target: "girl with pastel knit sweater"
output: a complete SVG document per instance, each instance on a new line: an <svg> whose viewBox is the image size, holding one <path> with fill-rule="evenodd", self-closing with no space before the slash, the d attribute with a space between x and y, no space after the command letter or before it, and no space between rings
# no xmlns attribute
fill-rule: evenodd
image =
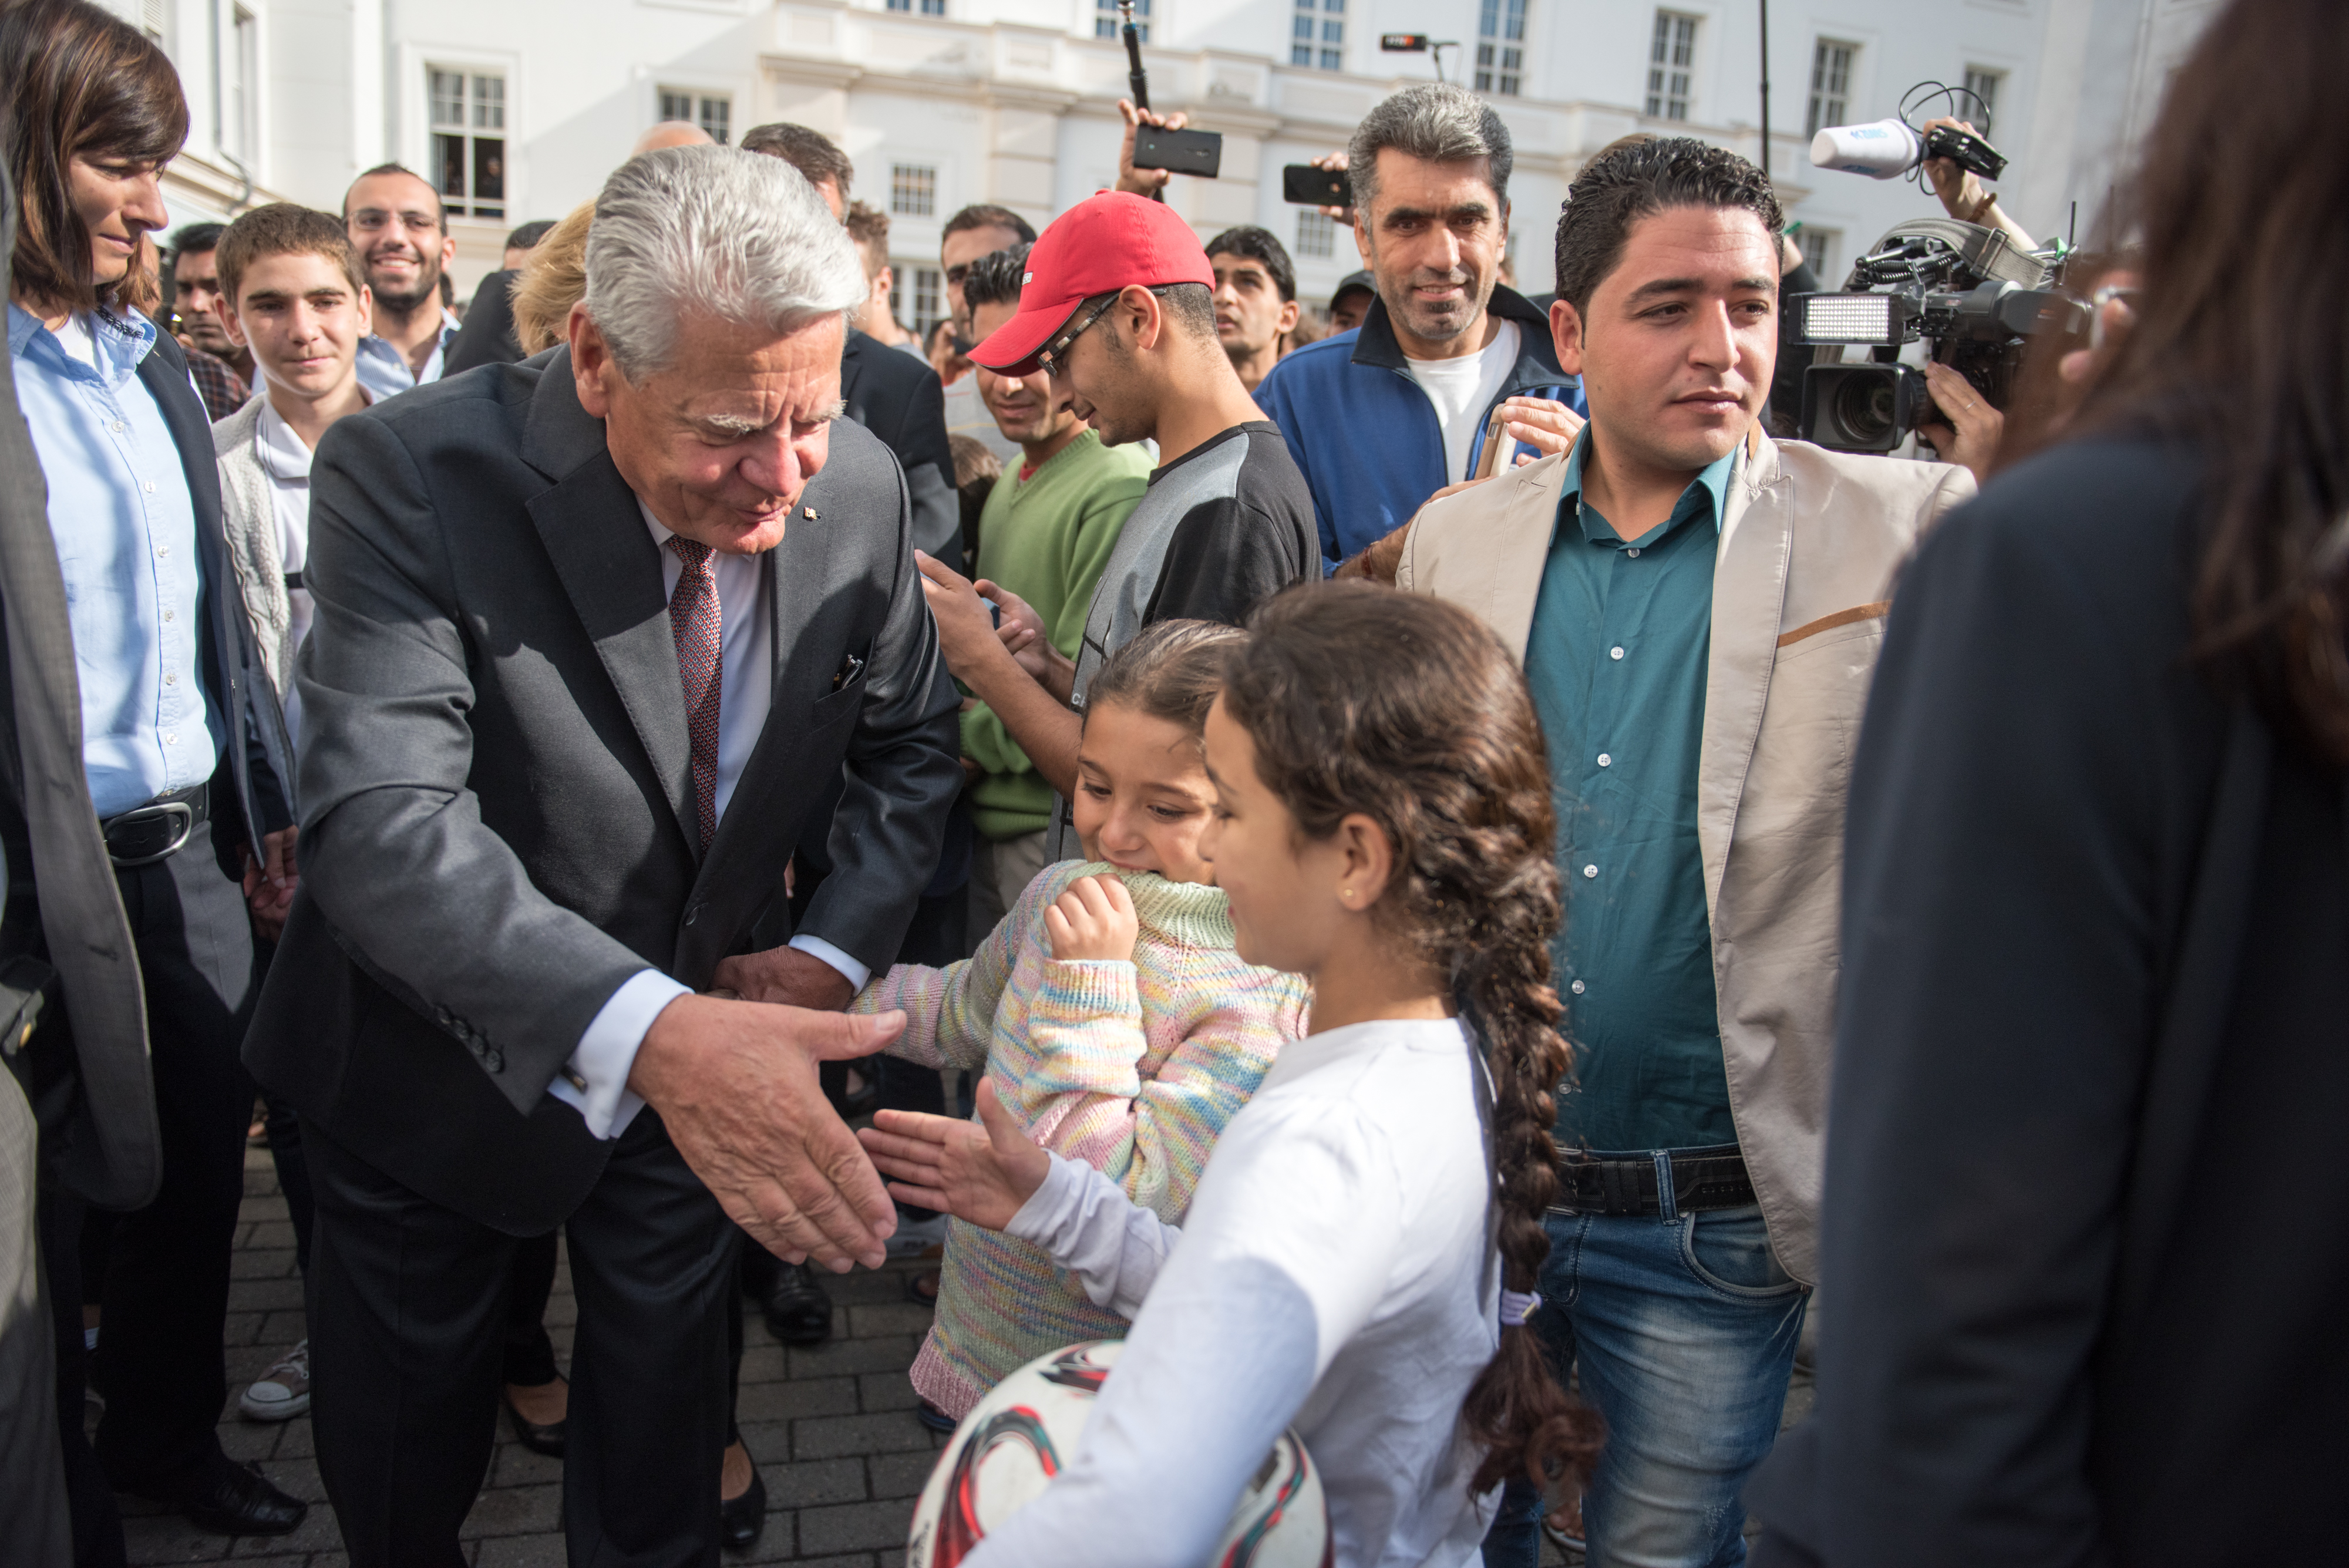
<svg viewBox="0 0 2349 1568"><path fill-rule="evenodd" d="M1090 687L1072 820L1088 859L1047 866L971 959L939 969L899 964L859 995L853 1011L905 1010L908 1023L890 1054L927 1066L985 1067L984 1081L1029 1138L1104 1174L1136 1205L1177 1222L1224 1124L1250 1098L1284 1043L1304 1034L1309 990L1301 977L1248 965L1237 956L1227 903L1197 850L1215 795L1202 759L1202 729L1237 629L1196 621L1165 621L1145 629L1106 662ZM1038 1355L1076 1341L1123 1335L1126 1319L1094 1304L1066 1272L1029 1242L950 1220L935 1323L910 1372L927 1421L948 1429L1000 1378Z"/></svg>

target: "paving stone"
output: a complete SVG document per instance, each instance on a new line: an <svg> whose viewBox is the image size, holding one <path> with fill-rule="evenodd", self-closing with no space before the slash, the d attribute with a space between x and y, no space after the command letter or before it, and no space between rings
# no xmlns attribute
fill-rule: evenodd
<svg viewBox="0 0 2349 1568"><path fill-rule="evenodd" d="M460 1529L460 1537L471 1539L559 1532L561 1487L551 1484L486 1490L480 1495Z"/></svg>
<svg viewBox="0 0 2349 1568"><path fill-rule="evenodd" d="M217 1433L222 1449L230 1459L240 1462L252 1460L265 1461L273 1458L283 1435L277 1426L234 1420L221 1423ZM233 1378L232 1398L239 1383Z"/></svg>
<svg viewBox="0 0 2349 1568"><path fill-rule="evenodd" d="M290 1308L273 1311L265 1315L257 1337L257 1342L261 1346L279 1349L289 1347L306 1336L307 1327L298 1292L298 1282L289 1282L296 1284L297 1293Z"/></svg>
<svg viewBox="0 0 2349 1568"><path fill-rule="evenodd" d="M864 1461L854 1456L838 1459L794 1463L761 1462L760 1469L769 1492L771 1509L788 1510L867 1501Z"/></svg>
<svg viewBox="0 0 2349 1568"><path fill-rule="evenodd" d="M853 1337L859 1338L895 1334L920 1334L927 1332L934 1318L933 1309L900 1300L895 1303L852 1307L849 1311Z"/></svg>
<svg viewBox="0 0 2349 1568"><path fill-rule="evenodd" d="M887 1414L812 1417L796 1422L793 1427L793 1459L802 1460L864 1454L928 1450L930 1435L910 1414Z"/></svg>
<svg viewBox="0 0 2349 1568"><path fill-rule="evenodd" d="M233 1545L230 1539L202 1532L177 1513L124 1517L122 1525L129 1563L138 1568L143 1565L218 1562L226 1560Z"/></svg>
<svg viewBox="0 0 2349 1568"><path fill-rule="evenodd" d="M914 1409L919 1403L920 1397L903 1370L861 1374L856 1380L861 1408L868 1412Z"/></svg>
<svg viewBox="0 0 2349 1568"><path fill-rule="evenodd" d="M936 1451L914 1451L905 1453L871 1455L865 1460L871 1496L877 1499L917 1496L936 1465Z"/></svg>
<svg viewBox="0 0 2349 1568"><path fill-rule="evenodd" d="M912 1499L894 1499L823 1508L802 1509L798 1516L798 1544L802 1555L817 1555L864 1549L902 1548L906 1541L913 1512Z"/></svg>
<svg viewBox="0 0 2349 1568"><path fill-rule="evenodd" d="M488 1485L492 1488L560 1483L564 1473L564 1461L561 1458L537 1453L516 1441L502 1443L495 1450ZM501 1429L506 1429L502 1419Z"/></svg>
<svg viewBox="0 0 2349 1568"><path fill-rule="evenodd" d="M856 1380L845 1377L814 1380L778 1382L742 1386L737 1393L737 1419L760 1421L854 1414L859 1410Z"/></svg>
<svg viewBox="0 0 2349 1568"><path fill-rule="evenodd" d="M741 1384L762 1383L781 1380L787 1374L787 1351L779 1345L746 1345L738 1376Z"/></svg>
<svg viewBox="0 0 2349 1568"><path fill-rule="evenodd" d="M232 1258L232 1277L244 1279L298 1278L295 1252L290 1243L278 1248L240 1250Z"/></svg>
<svg viewBox="0 0 2349 1568"><path fill-rule="evenodd" d="M233 1312L298 1309L303 1305L303 1287L299 1278L272 1278L268 1279L233 1279L229 1289L228 1308Z"/></svg>
<svg viewBox="0 0 2349 1568"><path fill-rule="evenodd" d="M240 1239L239 1246L261 1249L282 1249L292 1251L296 1245L296 1233L290 1219L254 1222L246 1228L251 1234ZM255 1219L249 1207L243 1211L249 1221Z"/></svg>
<svg viewBox="0 0 2349 1568"><path fill-rule="evenodd" d="M254 1344L266 1314L258 1311L233 1311L228 1314L224 1326L224 1345L229 1347L241 1347Z"/></svg>
<svg viewBox="0 0 2349 1568"><path fill-rule="evenodd" d="M331 1509L319 1501L313 1504L300 1525L293 1532L281 1536L240 1538L234 1556L238 1560L311 1551L340 1550L344 1544L337 1521ZM279 1480L273 1466L270 1477Z"/></svg>
<svg viewBox="0 0 2349 1568"><path fill-rule="evenodd" d="M484 1540L475 1559L476 1568L564 1568L567 1561L564 1539L557 1533Z"/></svg>
<svg viewBox="0 0 2349 1568"><path fill-rule="evenodd" d="M901 1371L910 1367L928 1325L926 1321L920 1333L832 1341L820 1346L791 1349L787 1355L790 1377L800 1378L880 1371Z"/></svg>
<svg viewBox="0 0 2349 1568"><path fill-rule="evenodd" d="M305 1416L294 1418L279 1425L280 1436L275 1455L281 1459L310 1459L315 1457L315 1430L309 1418Z"/></svg>

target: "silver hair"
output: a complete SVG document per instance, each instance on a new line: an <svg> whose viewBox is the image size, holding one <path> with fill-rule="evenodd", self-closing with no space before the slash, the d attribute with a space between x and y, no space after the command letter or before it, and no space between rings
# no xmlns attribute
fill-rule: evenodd
<svg viewBox="0 0 2349 1568"><path fill-rule="evenodd" d="M1360 122L1349 144L1349 163L1354 206L1366 211L1377 194L1376 154L1389 147L1417 160L1438 162L1485 158L1496 200L1506 206L1507 183L1513 162L1513 143L1505 121L1486 101L1457 84L1428 83L1402 89L1380 103Z"/></svg>
<svg viewBox="0 0 2349 1568"><path fill-rule="evenodd" d="M863 303L869 292L854 244L805 177L782 161L719 146L688 146L654 151L634 157L613 173L597 198L586 248L585 304L623 375L633 383L665 368L672 359L678 322L688 312L707 314L762 335L781 336Z"/></svg>

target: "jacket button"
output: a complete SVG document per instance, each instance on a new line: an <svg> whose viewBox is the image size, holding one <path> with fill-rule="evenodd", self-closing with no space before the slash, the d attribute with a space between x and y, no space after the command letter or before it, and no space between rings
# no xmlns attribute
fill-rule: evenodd
<svg viewBox="0 0 2349 1568"><path fill-rule="evenodd" d="M493 1048L484 1048L481 1057L481 1064L488 1070L493 1073L502 1072L504 1064L502 1053Z"/></svg>
<svg viewBox="0 0 2349 1568"><path fill-rule="evenodd" d="M686 927L692 927L697 921L702 908L701 904L698 903L689 907L684 915L683 923Z"/></svg>

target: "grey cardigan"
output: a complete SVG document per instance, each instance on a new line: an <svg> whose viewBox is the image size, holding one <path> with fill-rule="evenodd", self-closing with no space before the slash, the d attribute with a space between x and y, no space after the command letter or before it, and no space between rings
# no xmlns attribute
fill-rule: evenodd
<svg viewBox="0 0 2349 1568"><path fill-rule="evenodd" d="M242 409L213 424L212 432L222 499L222 517L230 564L243 589L242 597L264 680L254 683L252 704L264 746L297 820L301 811L295 782L294 750L282 703L292 677L293 649L290 598L274 519L273 482L254 451L258 426L267 393L259 391Z"/></svg>

